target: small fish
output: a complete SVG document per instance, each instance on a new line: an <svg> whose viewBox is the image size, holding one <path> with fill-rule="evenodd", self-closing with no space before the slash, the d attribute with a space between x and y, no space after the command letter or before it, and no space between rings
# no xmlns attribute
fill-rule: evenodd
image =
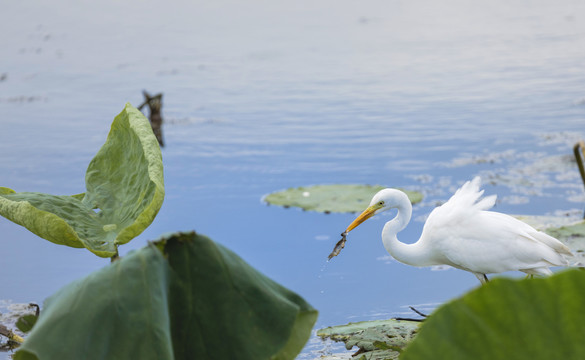
<svg viewBox="0 0 585 360"><path fill-rule="evenodd" d="M328 261L332 259L333 257L337 256L344 247L347 239L346 237L347 235L347 231L344 231L341 235L342 237L340 241L338 241L330 255L328 257Z"/></svg>

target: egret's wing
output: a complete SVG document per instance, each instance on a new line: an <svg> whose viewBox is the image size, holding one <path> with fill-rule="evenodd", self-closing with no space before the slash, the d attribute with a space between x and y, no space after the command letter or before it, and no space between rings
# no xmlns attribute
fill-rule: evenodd
<svg viewBox="0 0 585 360"><path fill-rule="evenodd" d="M496 195L489 196L479 200L483 193L483 190L480 190L481 181L479 177L475 177L472 181L467 182L443 205L434 209L429 216L423 228L423 236L427 233L436 231L439 229L450 229L462 226L470 219L482 211L491 209L494 205L496 200Z"/></svg>
<svg viewBox="0 0 585 360"><path fill-rule="evenodd" d="M508 215L489 211L482 211L457 228L436 233L431 240L435 246L449 261L460 267L481 273L489 273L528 269L553 266L564 266L568 265L566 257L572 255L567 247L555 239Z"/></svg>
<svg viewBox="0 0 585 360"><path fill-rule="evenodd" d="M433 249L438 262L443 262L459 268L480 273L489 273L562 265L567 265L567 261L563 255L572 255L567 247L555 239L510 216L488 210L494 205L496 197L492 196L480 200L482 193L479 189L479 179L475 177L473 181L465 183L448 202L431 213L423 229L421 240Z"/></svg>

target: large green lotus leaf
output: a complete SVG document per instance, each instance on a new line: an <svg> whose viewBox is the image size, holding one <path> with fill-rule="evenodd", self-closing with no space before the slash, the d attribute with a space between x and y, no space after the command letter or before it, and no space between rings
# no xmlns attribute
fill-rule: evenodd
<svg viewBox="0 0 585 360"><path fill-rule="evenodd" d="M132 253L84 279L67 286L48 299L35 326L15 357L16 360L45 359L158 359L294 359L308 339L318 313L299 296L271 280L251 267L233 252L203 236L192 233L177 233Z"/></svg>
<svg viewBox="0 0 585 360"><path fill-rule="evenodd" d="M89 164L86 174L86 193L69 196L60 196L31 192L16 193L9 188L0 188L0 214L12 221L25 227L37 235L55 243L75 247L85 247L99 256L110 257L117 253L117 245L126 243L141 233L153 221L164 200L164 187L162 157L159 146L148 121L140 111L128 104L125 108L114 120L106 142Z"/></svg>
<svg viewBox="0 0 585 360"><path fill-rule="evenodd" d="M585 313L582 308L585 301L585 272L574 269L547 278L516 280L498 278L483 286L443 306L434 313L423 323L417 336L401 356L401 360L438 359L456 360L461 359L513 359L518 360L585 359Z"/></svg>
<svg viewBox="0 0 585 360"><path fill-rule="evenodd" d="M198 358L213 359L294 359L308 339L317 317L317 312L299 296L263 275L251 267L233 252L204 237L191 234L181 234L169 237L165 249L169 257L169 263L176 274L171 291L171 315L175 344L174 351L177 359L191 359L196 353Z"/></svg>
<svg viewBox="0 0 585 360"><path fill-rule="evenodd" d="M321 185L293 188L278 192L272 193L264 197L264 201L270 204L278 205L288 207L299 207L304 210L308 210L327 213L334 212L338 213L357 212L363 211L377 192L385 188L384 186L376 185L334 184L336 185ZM406 193L413 204L421 201L423 197L421 193L400 189Z"/></svg>
<svg viewBox="0 0 585 360"><path fill-rule="evenodd" d="M152 245L141 250L134 252L104 268L66 286L46 300L38 320L18 352L14 355L15 359L174 359L170 329L169 301L170 275L168 264L163 254Z"/></svg>

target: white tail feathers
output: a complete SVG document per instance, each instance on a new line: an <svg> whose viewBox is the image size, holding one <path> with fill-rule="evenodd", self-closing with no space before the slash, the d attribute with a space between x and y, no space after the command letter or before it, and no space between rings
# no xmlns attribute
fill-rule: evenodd
<svg viewBox="0 0 585 360"><path fill-rule="evenodd" d="M527 234L532 237L538 241L548 246L554 250L558 253L569 256L573 256L573 255L569 248L564 244L555 238L543 232L533 229Z"/></svg>

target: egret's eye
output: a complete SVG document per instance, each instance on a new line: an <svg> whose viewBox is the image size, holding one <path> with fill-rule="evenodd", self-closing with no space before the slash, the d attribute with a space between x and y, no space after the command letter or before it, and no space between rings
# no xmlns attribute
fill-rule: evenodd
<svg viewBox="0 0 585 360"><path fill-rule="evenodd" d="M378 204L379 206L383 206L384 205L384 201L379 201Z"/></svg>

